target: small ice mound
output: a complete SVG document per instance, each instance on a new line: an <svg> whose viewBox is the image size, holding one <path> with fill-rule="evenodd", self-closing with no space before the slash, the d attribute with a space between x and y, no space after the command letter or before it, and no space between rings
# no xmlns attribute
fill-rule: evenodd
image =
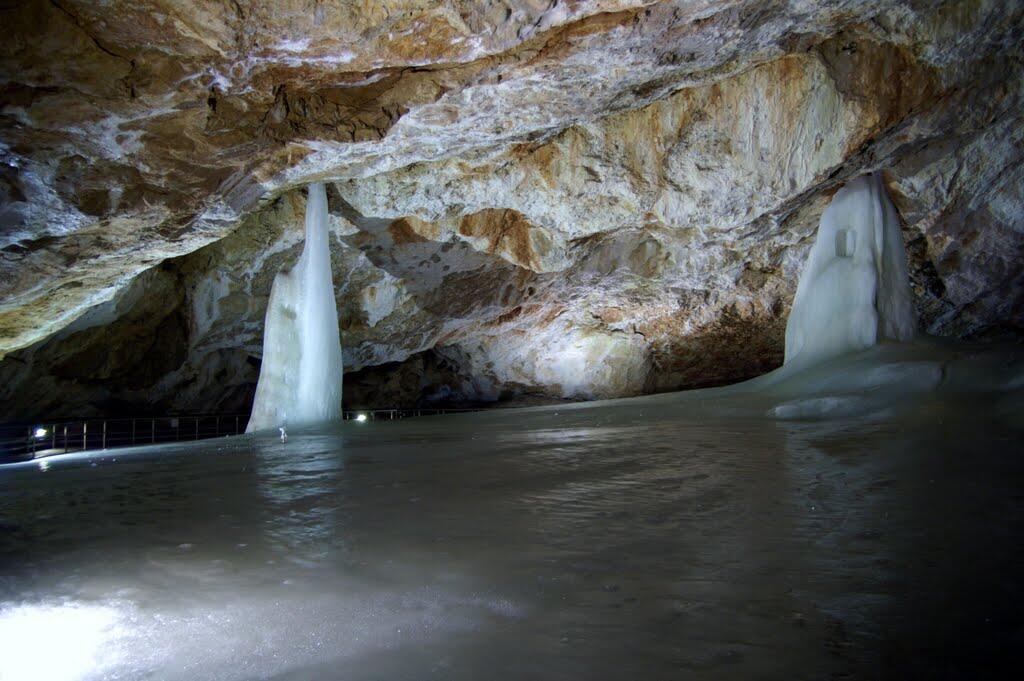
<svg viewBox="0 0 1024 681"><path fill-rule="evenodd" d="M854 378L861 389L877 388L885 386L897 386L904 391L930 391L938 387L943 377L943 368L939 364L928 362L902 362L871 367Z"/></svg>
<svg viewBox="0 0 1024 681"><path fill-rule="evenodd" d="M878 176L866 175L852 180L837 192L821 217L816 239L800 277L791 313L787 322L785 342L785 363L807 366L847 353L865 349L884 339L906 341L913 337L915 329L907 268L898 216Z"/></svg>
<svg viewBox="0 0 1024 681"><path fill-rule="evenodd" d="M789 373L767 390L782 403L768 411L769 416L783 420L804 419L825 419L861 416L884 413L887 409L906 403L908 398L930 394L942 388L945 376L945 363L931 358L916 360L905 359L895 360L885 358L885 350L899 349L904 355L911 348L904 346L900 348L878 348L865 353L837 358L830 362Z"/></svg>
<svg viewBox="0 0 1024 681"><path fill-rule="evenodd" d="M836 418L841 418L858 415L870 409L870 405L866 399L854 396L825 396L795 400L779 405L769 410L768 416L782 420L822 420Z"/></svg>
<svg viewBox="0 0 1024 681"><path fill-rule="evenodd" d="M857 392L870 390L896 394L919 393L935 390L943 380L944 372L942 364L934 361L906 361L875 364L870 362L826 365L819 370L795 376L788 385L803 394Z"/></svg>

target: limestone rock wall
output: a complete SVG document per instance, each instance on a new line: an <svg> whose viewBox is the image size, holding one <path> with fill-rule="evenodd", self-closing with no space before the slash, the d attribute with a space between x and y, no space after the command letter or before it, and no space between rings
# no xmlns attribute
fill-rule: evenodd
<svg viewBox="0 0 1024 681"><path fill-rule="evenodd" d="M921 327L940 335L1019 334L1024 323L1023 6L1018 2L683 2L597 1L316 3L184 3L148 0L140 3L25 3L1 11L16 38L0 49L3 95L0 131L0 419L140 409L175 411L245 410L258 373L263 317L273 275L298 257L304 199L300 185L315 179L329 181L333 264L351 407L521 399L588 399L732 382L781 364L785 318L820 212L845 178L880 170L902 217Z"/></svg>

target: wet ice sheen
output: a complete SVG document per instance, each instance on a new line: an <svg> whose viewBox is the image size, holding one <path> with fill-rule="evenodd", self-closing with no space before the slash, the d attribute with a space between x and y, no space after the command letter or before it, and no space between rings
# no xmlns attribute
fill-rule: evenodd
<svg viewBox="0 0 1024 681"><path fill-rule="evenodd" d="M0 636L0 679L35 657L34 679L61 678L60 650L79 656L72 678L246 679L515 678L546 679L617 679L878 678L993 678L1021 631L1022 456L1020 452L1023 366L1019 352L920 344L879 346L816 370L769 376L737 387L596 403L293 430L285 444L273 434L51 459L45 472L32 463L0 469L0 630L28 620L43 628L64 608L102 617L99 631L85 618L64 620L29 651ZM857 409L776 412L802 401L842 404L856 397Z"/></svg>

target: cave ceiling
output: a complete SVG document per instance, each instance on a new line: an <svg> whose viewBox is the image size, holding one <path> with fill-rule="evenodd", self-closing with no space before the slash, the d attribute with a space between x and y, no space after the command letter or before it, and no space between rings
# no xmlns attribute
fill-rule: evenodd
<svg viewBox="0 0 1024 681"><path fill-rule="evenodd" d="M1020 2L633 0L398 0L346 2L87 1L0 3L7 38L0 47L0 395L6 418L54 412L57 396L82 414L113 400L175 410L214 410L243 405L256 378L267 296L274 274L299 254L305 183L328 182L335 284L347 371L353 372L353 400L408 402L433 393L485 400L536 393L559 399L610 397L740 380L780 364L785 318L820 214L838 185L864 172L880 172L901 216L920 327L936 335L971 337L1019 332L1024 321L1024 141Z"/></svg>

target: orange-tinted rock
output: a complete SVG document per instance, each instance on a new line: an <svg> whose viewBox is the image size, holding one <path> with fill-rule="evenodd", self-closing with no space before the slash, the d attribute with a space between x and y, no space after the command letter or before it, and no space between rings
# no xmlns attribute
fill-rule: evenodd
<svg viewBox="0 0 1024 681"><path fill-rule="evenodd" d="M0 11L10 37L0 48L0 220L0 354L11 385L36 382L88 402L95 389L74 367L109 382L110 400L146 400L173 409L216 405L228 391L240 399L253 378L269 281L296 254L302 185L317 179L331 182L335 277L348 366L355 370L437 353L459 377L466 397L494 397L522 391L560 397L612 396L738 379L768 369L781 359L781 327L820 211L840 183L862 172L881 170L904 222L918 312L927 331L964 336L1019 329L1024 321L1022 69L1019 54L1020 3L815 3L808 10L783 3L606 0L547 2L408 0L320 3L125 2L76 2L25 2ZM111 346L152 347L181 359L156 337L182 340L175 328L187 330L187 354L174 368L143 369L128 349L105 361L69 335L81 315L108 320ZM181 324L173 329L136 298L155 270L172 277L181 295L168 300ZM29 413L21 397L9 413Z"/></svg>

